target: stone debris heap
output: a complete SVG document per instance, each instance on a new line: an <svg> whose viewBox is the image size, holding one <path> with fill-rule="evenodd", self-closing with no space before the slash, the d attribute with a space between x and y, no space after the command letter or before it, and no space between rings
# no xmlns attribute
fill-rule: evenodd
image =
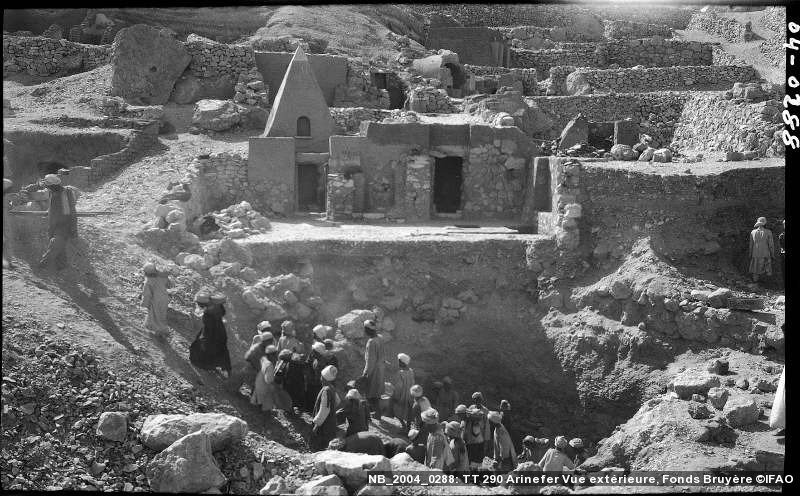
<svg viewBox="0 0 800 496"><path fill-rule="evenodd" d="M235 88L234 103L243 104L265 108L269 107L269 89L259 71L254 66L250 71L240 74Z"/></svg>
<svg viewBox="0 0 800 496"><path fill-rule="evenodd" d="M205 216L198 217L193 224L193 230L200 232L202 224L208 224L208 217L213 218L213 222L219 228L214 230L217 237L243 238L249 235L266 232L270 230L270 222L267 218L252 208L251 204L245 200L239 203L211 213Z"/></svg>

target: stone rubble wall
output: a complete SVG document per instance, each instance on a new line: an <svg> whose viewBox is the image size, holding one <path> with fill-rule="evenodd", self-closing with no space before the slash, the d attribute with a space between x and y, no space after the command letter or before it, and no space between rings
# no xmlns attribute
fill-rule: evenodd
<svg viewBox="0 0 800 496"><path fill-rule="evenodd" d="M719 44L715 44L713 48L713 56L712 61L713 65L725 66L746 65L746 63L732 54L723 49Z"/></svg>
<svg viewBox="0 0 800 496"><path fill-rule="evenodd" d="M31 37L3 36L3 72L22 72L39 76L64 75L76 72L87 71L110 62L111 54L111 46L86 45L65 40L42 37Z"/></svg>
<svg viewBox="0 0 800 496"><path fill-rule="evenodd" d="M546 92L548 96L566 95L567 91L566 82L569 75L578 69L574 66L555 66L550 68L549 77Z"/></svg>
<svg viewBox="0 0 800 496"><path fill-rule="evenodd" d="M358 134L362 121L369 121L380 122L386 119L400 118L400 110L391 110L370 108L358 107L343 108L331 107L330 112L336 126L343 132L347 134Z"/></svg>
<svg viewBox="0 0 800 496"><path fill-rule="evenodd" d="M749 24L745 25L732 18L722 17L713 12L698 12L693 15L687 29L704 31L721 37L730 42L737 43L751 41L755 36L750 29Z"/></svg>
<svg viewBox="0 0 800 496"><path fill-rule="evenodd" d="M348 59L347 76L347 85L338 85L335 89L333 107L363 107L385 109L390 108L390 99L388 93L385 89L379 89L373 85L370 76L370 66L367 64L360 63L352 59Z"/></svg>
<svg viewBox="0 0 800 496"><path fill-rule="evenodd" d="M604 20L604 37L607 39L637 39L658 36L665 38L671 38L673 34L670 26L662 24L643 23L619 20Z"/></svg>
<svg viewBox="0 0 800 496"><path fill-rule="evenodd" d="M641 132L650 135L654 140L654 146L666 146L671 142L676 123L682 112L684 103L689 97L689 93L669 92L566 96L542 96L525 98L527 103L536 107L550 124L549 128L532 136L538 139L556 139L567 123L579 113L583 114L589 122L607 122L631 118L640 124Z"/></svg>
<svg viewBox="0 0 800 496"><path fill-rule="evenodd" d="M511 74L514 81L521 81L523 88L523 94L532 96L538 94L538 79L536 69L530 69L510 68L490 66L479 66L466 64L462 67L466 72L479 77L496 80L498 88L502 86L503 79L501 76Z"/></svg>
<svg viewBox="0 0 800 496"><path fill-rule="evenodd" d="M658 91L715 90L724 90L732 87L733 83L755 81L759 79L754 68L747 66L679 66L671 67L632 68L620 69L579 69L566 77L568 89L573 81L583 80L592 93L629 93Z"/></svg>
<svg viewBox="0 0 800 496"><path fill-rule="evenodd" d="M726 99L723 93L710 93L708 94L693 94L684 105L673 136L674 143L680 150L747 151L758 151L760 156L780 156L783 146L780 136L784 126L779 113L783 105L777 100L755 103Z"/></svg>
<svg viewBox="0 0 800 496"><path fill-rule="evenodd" d="M510 143L502 143L506 140L495 140L493 143L470 147L468 160L464 161L464 171L466 179L463 185L465 197L472 199L465 202L463 208L464 213L472 217L482 217L509 213L516 217L521 214L525 198L524 184L527 168L524 160L521 161L510 156L513 151L510 147Z"/></svg>
<svg viewBox="0 0 800 496"><path fill-rule="evenodd" d="M583 33L563 27L543 27L536 25L521 25L523 26L505 27L492 27L491 29L502 34L512 47L525 48L542 44L541 48L547 48L547 45L552 45L558 42L574 42L601 41L593 37L584 35Z"/></svg>
<svg viewBox="0 0 800 496"><path fill-rule="evenodd" d="M544 4L529 5L499 4L415 4L411 9L419 13L430 16L435 14L451 16L464 26L487 26L492 27L529 25L546 27L559 26L569 26L574 16L590 14L603 19L642 23L659 23L667 25L674 29L685 29L694 10L664 6L646 5L641 6L628 4L619 7L607 5L595 6L587 6L571 4L552 5Z"/></svg>
<svg viewBox="0 0 800 496"><path fill-rule="evenodd" d="M238 76L239 74L248 72L256 66L253 47L248 45L235 45L220 43L190 33L184 45L192 58L187 70L191 74L197 77L214 77L224 75Z"/></svg>
<svg viewBox="0 0 800 496"><path fill-rule="evenodd" d="M420 113L453 113L458 111L452 103L445 90L431 87L419 86L411 90L409 98L409 106L410 110Z"/></svg>
<svg viewBox="0 0 800 496"><path fill-rule="evenodd" d="M787 25L786 6L770 6L765 8L762 18L762 23L768 28L784 37L787 30Z"/></svg>
<svg viewBox="0 0 800 496"><path fill-rule="evenodd" d="M615 65L622 67L630 67L638 65L661 67L690 65L689 66L711 65L713 58L713 44L673 40L642 39L638 40L622 40L591 44L572 44L565 48L535 50L511 49L511 67L536 68L539 74L547 74L552 66L568 66L606 68Z"/></svg>

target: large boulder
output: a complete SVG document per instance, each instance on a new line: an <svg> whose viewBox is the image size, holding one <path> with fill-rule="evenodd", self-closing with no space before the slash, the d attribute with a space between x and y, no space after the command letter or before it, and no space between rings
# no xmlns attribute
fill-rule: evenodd
<svg viewBox="0 0 800 496"><path fill-rule="evenodd" d="M166 33L148 25L138 24L118 31L113 43L111 63L112 71L111 96L120 96L134 103L148 105L161 105L167 102L177 79L184 71L191 61L191 57L183 44Z"/></svg>
<svg viewBox="0 0 800 496"><path fill-rule="evenodd" d="M756 402L753 398L746 396L735 396L727 400L722 413L722 416L726 421L729 426L734 428L746 426L757 422L760 415L760 410Z"/></svg>
<svg viewBox="0 0 800 496"><path fill-rule="evenodd" d="M240 123L241 117L236 104L229 100L223 100L205 99L199 101L195 104L194 111L192 118L192 124L201 129L213 131L225 131Z"/></svg>
<svg viewBox="0 0 800 496"><path fill-rule="evenodd" d="M372 320L376 319L375 313L369 310L353 310L336 319L336 325L346 337L351 339L364 337L364 330L363 325L364 321L372 319Z"/></svg>
<svg viewBox="0 0 800 496"><path fill-rule="evenodd" d="M677 375L673 381L674 392L682 399L690 399L693 394L699 394L706 395L711 388L720 386L719 378L704 371L689 370Z"/></svg>
<svg viewBox="0 0 800 496"><path fill-rule="evenodd" d="M227 481L217 465L211 451L211 441L209 436L202 432L195 432L180 438L154 457L147 465L146 474L150 485L150 489L156 492L164 492L175 493L179 492L198 493L218 488Z"/></svg>
<svg viewBox="0 0 800 496"><path fill-rule="evenodd" d="M96 434L108 440L121 442L125 440L127 433L127 417L125 413L121 412L103 412L100 416L96 430Z"/></svg>
<svg viewBox="0 0 800 496"><path fill-rule="evenodd" d="M209 436L212 451L217 451L230 446L242 440L246 435L248 428L246 422L238 418L226 414L216 413L195 413L190 415L151 415L146 418L141 429L140 437L144 445L154 450L160 451L171 445L178 439L192 432L201 431Z"/></svg>
<svg viewBox="0 0 800 496"><path fill-rule="evenodd" d="M341 480L336 474L333 474L312 480L301 486L293 494L302 495L348 496L348 492L343 485Z"/></svg>
<svg viewBox="0 0 800 496"><path fill-rule="evenodd" d="M371 455L328 450L315 453L315 468L318 473L327 475L336 474L350 489L354 490L366 484L368 477L367 471L380 471L387 472L391 471L391 464L388 458L381 455Z"/></svg>
<svg viewBox="0 0 800 496"><path fill-rule="evenodd" d="M568 149L574 145L588 142L588 120L580 113L568 123L563 130L559 138L558 150L564 150Z"/></svg>
<svg viewBox="0 0 800 496"><path fill-rule="evenodd" d="M715 408L720 410L723 409L726 403L729 396L728 389L717 387L710 389L708 393L708 400L712 405Z"/></svg>
<svg viewBox="0 0 800 496"><path fill-rule="evenodd" d="M634 151L631 146L623 144L617 144L612 146L610 152L614 160L626 160L624 161L636 160L637 156L637 152Z"/></svg>

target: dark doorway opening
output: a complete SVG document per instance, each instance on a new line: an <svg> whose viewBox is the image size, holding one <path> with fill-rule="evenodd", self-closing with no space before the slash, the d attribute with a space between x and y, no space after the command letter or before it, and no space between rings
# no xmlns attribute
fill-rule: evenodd
<svg viewBox="0 0 800 496"><path fill-rule="evenodd" d="M387 74L385 73L371 73L373 85L379 89L388 89Z"/></svg>
<svg viewBox="0 0 800 496"><path fill-rule="evenodd" d="M463 162L461 157L445 157L443 158L436 158L434 168L434 189L433 200L435 212L440 213L454 213L461 209L461 203L463 175Z"/></svg>
<svg viewBox="0 0 800 496"><path fill-rule="evenodd" d="M317 165L309 164L297 165L298 182L298 211L320 211L320 206L318 202L319 171Z"/></svg>

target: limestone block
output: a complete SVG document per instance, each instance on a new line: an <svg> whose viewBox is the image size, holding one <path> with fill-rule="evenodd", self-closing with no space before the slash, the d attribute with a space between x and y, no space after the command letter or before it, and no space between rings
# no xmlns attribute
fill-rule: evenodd
<svg viewBox="0 0 800 496"><path fill-rule="evenodd" d="M158 492L175 492L198 493L218 488L227 481L217 465L211 450L211 437L203 432L193 432L177 439L151 460L147 465L146 474L152 490Z"/></svg>
<svg viewBox="0 0 800 496"><path fill-rule="evenodd" d="M99 418L96 430L96 434L107 440L121 442L125 440L127 433L127 415L123 412L103 412Z"/></svg>
<svg viewBox="0 0 800 496"><path fill-rule="evenodd" d="M190 433L200 431L207 435L210 443L211 451L217 451L229 447L243 439L248 430L247 423L240 419L226 414L216 413L197 413L189 415L151 415L146 418L140 432L140 437L143 443L152 450L161 451L182 437Z"/></svg>
<svg viewBox="0 0 800 496"><path fill-rule="evenodd" d="M720 386L719 378L704 371L687 370L676 376L673 382L673 387L676 394L682 399L687 399L691 398L692 394L707 394L709 389Z"/></svg>
<svg viewBox="0 0 800 496"><path fill-rule="evenodd" d="M391 471L391 463L386 457L379 455L370 455L327 450L314 454L315 468L318 473L329 475L334 474L340 478L346 486L354 489L363 486L367 481L367 471Z"/></svg>
<svg viewBox="0 0 800 496"><path fill-rule="evenodd" d="M760 415L760 411L755 400L750 397L742 396L735 396L727 400L722 413L722 416L727 422L729 426L734 428L746 426L757 422Z"/></svg>

